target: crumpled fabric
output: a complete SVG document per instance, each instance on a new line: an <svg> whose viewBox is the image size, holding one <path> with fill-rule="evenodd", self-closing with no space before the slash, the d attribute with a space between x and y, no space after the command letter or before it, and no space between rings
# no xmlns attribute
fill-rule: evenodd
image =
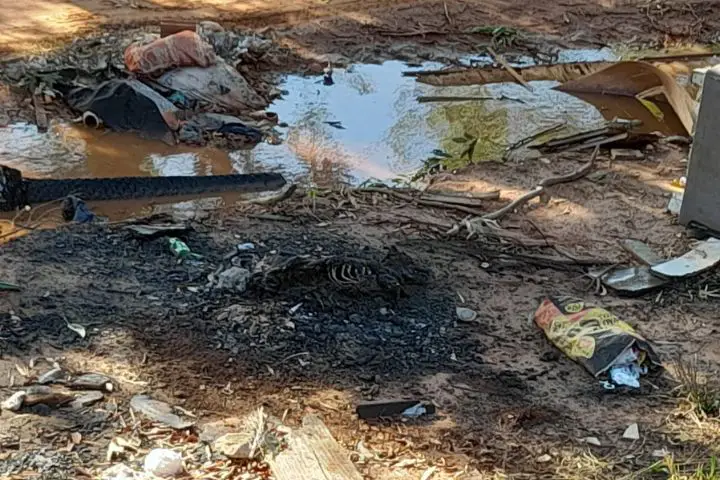
<svg viewBox="0 0 720 480"><path fill-rule="evenodd" d="M232 112L239 111L254 111L266 107L266 101L255 91L238 71L223 61L218 61L218 63L208 68L200 68L194 67L180 68L167 72L155 81L161 85L174 91L179 91L188 99L206 103L216 108L223 108Z"/></svg>
<svg viewBox="0 0 720 480"><path fill-rule="evenodd" d="M67 221L72 221L76 223L90 223L95 220L95 215L89 208L82 199L72 195L65 198L62 206L63 218Z"/></svg>
<svg viewBox="0 0 720 480"><path fill-rule="evenodd" d="M247 144L256 144L262 141L263 137L263 133L258 129L248 125L236 117L228 115L208 113L202 113L193 116L184 123L178 133L178 137L182 142L202 145L211 136L215 133L236 139L241 136Z"/></svg>
<svg viewBox="0 0 720 480"><path fill-rule="evenodd" d="M180 122L177 116L178 110L171 102L146 85L136 80L124 80L116 79L105 82L94 88L87 88L83 87L72 90L67 96L67 102L71 108L83 113L88 111L92 112L101 119L104 125L112 130L119 131L137 131L143 137L162 140L169 144L175 144L173 133L180 127Z"/></svg>
<svg viewBox="0 0 720 480"><path fill-rule="evenodd" d="M169 70L182 67L208 67L216 64L216 56L212 46L206 42L194 32L188 31L184 31L159 39L147 44L134 43L127 47L124 53L124 62L129 71L149 75L159 75Z"/></svg>
<svg viewBox="0 0 720 480"><path fill-rule="evenodd" d="M27 184L23 181L21 172L16 169L2 165L0 165L0 211L11 211L24 206L27 204Z"/></svg>

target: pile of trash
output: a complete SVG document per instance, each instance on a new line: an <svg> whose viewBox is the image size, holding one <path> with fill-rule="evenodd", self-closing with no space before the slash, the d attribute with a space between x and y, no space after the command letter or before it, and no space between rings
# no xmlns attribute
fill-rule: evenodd
<svg viewBox="0 0 720 480"><path fill-rule="evenodd" d="M4 79L31 92L37 118L46 117L43 108L60 99L86 127L137 132L140 136L173 144L180 142L201 145L211 142L230 147L253 145L267 138L276 143L275 127L278 117L262 110L281 93L278 89L263 88L264 92L258 92L238 70L238 66L255 63L273 48L273 42L253 35L243 35L225 30L215 22L201 22L192 30L183 30L162 37L144 32L121 38L109 35L92 40L75 42L66 51L47 58L36 58L10 65L2 75Z"/></svg>

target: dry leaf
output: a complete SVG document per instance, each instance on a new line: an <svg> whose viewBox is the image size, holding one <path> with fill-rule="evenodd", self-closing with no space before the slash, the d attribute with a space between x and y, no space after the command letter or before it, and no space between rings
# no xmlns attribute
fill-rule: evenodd
<svg viewBox="0 0 720 480"><path fill-rule="evenodd" d="M85 338L86 336L86 329L82 325L74 323L67 322L67 327L77 333L81 338Z"/></svg>
<svg viewBox="0 0 720 480"><path fill-rule="evenodd" d="M74 444L80 444L82 441L82 435L78 432L72 432L70 436L73 443Z"/></svg>

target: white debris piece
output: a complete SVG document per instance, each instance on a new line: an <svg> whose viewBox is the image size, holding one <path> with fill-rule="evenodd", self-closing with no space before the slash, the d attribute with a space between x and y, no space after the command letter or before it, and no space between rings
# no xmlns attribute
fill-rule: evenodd
<svg viewBox="0 0 720 480"><path fill-rule="evenodd" d="M4 410L13 411L18 411L22 406L26 395L26 391L18 391L11 396L0 404L0 408Z"/></svg>
<svg viewBox="0 0 720 480"><path fill-rule="evenodd" d="M110 467L104 471L101 475L101 480L134 480L140 477L140 475L125 464L117 464Z"/></svg>
<svg viewBox="0 0 720 480"><path fill-rule="evenodd" d="M602 446L601 441L596 437L587 437L582 439L582 443L583 442L589 445L598 446L598 447Z"/></svg>
<svg viewBox="0 0 720 480"><path fill-rule="evenodd" d="M637 423L635 423L628 426L623 435L624 440L625 439L632 440L638 440L640 439L639 428Z"/></svg>
<svg viewBox="0 0 720 480"><path fill-rule="evenodd" d="M180 453L167 449L154 449L146 456L144 464L144 469L146 473L162 478L169 478L174 477L184 472L182 457Z"/></svg>
<svg viewBox="0 0 720 480"><path fill-rule="evenodd" d="M410 407L403 411L402 416L410 418L417 418L427 413L427 409L425 407L422 403L418 403L417 405Z"/></svg>

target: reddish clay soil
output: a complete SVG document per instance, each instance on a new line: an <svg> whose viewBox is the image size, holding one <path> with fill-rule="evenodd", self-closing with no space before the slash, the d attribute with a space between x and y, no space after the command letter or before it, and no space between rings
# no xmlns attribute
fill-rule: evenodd
<svg viewBox="0 0 720 480"><path fill-rule="evenodd" d="M538 34L553 38L561 45L595 45L630 42L657 45L683 43L711 43L716 40L720 19L720 2L707 0L675 1L569 0L561 2L530 2L515 0L466 1L456 0L296 0L280 2L265 0L232 1L228 0L28 0L19 10L10 1L0 6L0 52L15 54L67 40L84 32L115 26L155 25L162 20L213 20L251 28L275 30L297 49L298 53L342 53L348 47L401 40L422 43L442 44L450 40L468 48L483 42L483 35L463 33L475 27L502 26L516 28L528 34Z"/></svg>

